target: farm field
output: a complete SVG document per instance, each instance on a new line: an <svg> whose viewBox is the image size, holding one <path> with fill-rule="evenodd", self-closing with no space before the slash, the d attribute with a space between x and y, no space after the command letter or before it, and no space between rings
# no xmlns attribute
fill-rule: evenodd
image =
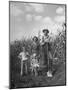
<svg viewBox="0 0 68 90"><path fill-rule="evenodd" d="M25 88L38 87L43 87L47 86L45 87L50 86L59 86L66 85L65 76L65 64L63 63L60 64L62 65L57 65L53 66L54 70L53 73L53 77L52 78L48 78L46 75L46 73L45 68L41 73L41 75L39 72L39 75L35 77L35 76L28 75L20 76L20 74L19 73L15 73L13 78L15 78L11 80L11 85L12 83L11 87L12 86L11 88Z"/></svg>

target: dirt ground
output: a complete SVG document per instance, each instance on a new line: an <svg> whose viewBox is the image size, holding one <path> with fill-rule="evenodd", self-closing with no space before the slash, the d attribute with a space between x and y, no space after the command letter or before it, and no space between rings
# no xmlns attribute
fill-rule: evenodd
<svg viewBox="0 0 68 90"><path fill-rule="evenodd" d="M37 87L41 87L54 86L59 86L66 85L66 81L65 68L65 63L62 63L58 65L53 65L53 76L54 77L50 78L47 77L45 69L44 69L41 71L39 71L39 75L37 76L36 77L31 75L32 74L26 75L22 76L21 77L19 73L14 75L14 79L11 80L11 87L9 88L28 88Z"/></svg>

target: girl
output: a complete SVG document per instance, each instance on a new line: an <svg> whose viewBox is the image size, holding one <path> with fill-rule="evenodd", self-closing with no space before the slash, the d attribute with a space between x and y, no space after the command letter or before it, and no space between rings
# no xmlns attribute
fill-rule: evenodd
<svg viewBox="0 0 68 90"><path fill-rule="evenodd" d="M33 53L30 58L31 58L31 72L33 75L34 73L36 77L38 75L38 71L37 70L39 66L39 64L36 53Z"/></svg>

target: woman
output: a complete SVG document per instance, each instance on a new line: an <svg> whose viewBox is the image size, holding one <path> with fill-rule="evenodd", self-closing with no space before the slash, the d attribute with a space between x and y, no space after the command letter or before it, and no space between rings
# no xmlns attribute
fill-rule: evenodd
<svg viewBox="0 0 68 90"><path fill-rule="evenodd" d="M32 52L36 53L37 55L38 57L39 55L40 50L40 46L39 42L38 37L34 36L33 39L32 48Z"/></svg>

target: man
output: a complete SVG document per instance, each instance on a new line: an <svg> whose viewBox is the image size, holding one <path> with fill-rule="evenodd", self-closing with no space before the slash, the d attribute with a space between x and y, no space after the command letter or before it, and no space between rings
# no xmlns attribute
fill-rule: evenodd
<svg viewBox="0 0 68 90"><path fill-rule="evenodd" d="M49 34L49 30L47 29L43 29L43 34L41 42L42 50L42 56L44 61L44 65L46 65L47 69L47 75L48 77L52 77L52 60L51 49L50 42L50 38L48 34Z"/></svg>

